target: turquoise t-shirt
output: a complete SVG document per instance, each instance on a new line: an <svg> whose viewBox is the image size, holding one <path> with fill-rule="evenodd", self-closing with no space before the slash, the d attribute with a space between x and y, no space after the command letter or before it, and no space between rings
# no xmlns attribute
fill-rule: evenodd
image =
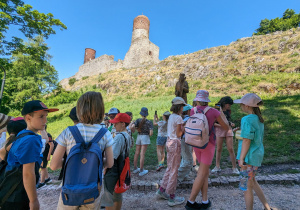
<svg viewBox="0 0 300 210"><path fill-rule="evenodd" d="M242 138L246 138L251 140L251 143L247 154L244 161L248 164L254 166L261 166L264 154L263 140L264 130L264 124L260 122L258 116L254 114L250 114L242 118L241 123L241 136ZM240 155L241 153L243 140L239 140L238 147L237 159L239 160L240 159Z"/></svg>

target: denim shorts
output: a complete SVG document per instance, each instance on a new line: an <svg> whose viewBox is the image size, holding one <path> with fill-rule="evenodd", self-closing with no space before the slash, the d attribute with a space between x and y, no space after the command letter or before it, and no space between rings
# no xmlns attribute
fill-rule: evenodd
<svg viewBox="0 0 300 210"><path fill-rule="evenodd" d="M156 144L161 146L165 146L167 139L167 137L165 137L157 136L157 139Z"/></svg>

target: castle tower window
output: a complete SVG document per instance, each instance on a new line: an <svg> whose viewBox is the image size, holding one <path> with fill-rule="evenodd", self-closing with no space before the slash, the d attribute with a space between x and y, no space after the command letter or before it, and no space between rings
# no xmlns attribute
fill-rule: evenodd
<svg viewBox="0 0 300 210"><path fill-rule="evenodd" d="M149 55L152 56L152 51L149 51Z"/></svg>

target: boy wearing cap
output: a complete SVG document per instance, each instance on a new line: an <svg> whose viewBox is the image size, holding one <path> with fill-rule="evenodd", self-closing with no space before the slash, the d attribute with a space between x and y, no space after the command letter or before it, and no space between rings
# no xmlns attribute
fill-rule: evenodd
<svg viewBox="0 0 300 210"><path fill-rule="evenodd" d="M59 110L57 109L48 109L47 106L38 100L33 100L35 101L30 101L25 104L21 113L23 115L27 125L26 129L19 132L18 136L27 133L29 134L25 136L12 143L11 149L8 154L6 171L10 171L16 168L20 168L22 171L22 177L20 177L23 181L23 189L14 193L8 199L5 206L1 209L39 209L39 202L37 197L36 186L38 181L39 175L38 171L42 161L42 154L45 143L42 142L42 138L44 139L48 140L47 135L45 128L47 122L47 118L48 112L54 112ZM39 131L41 131L42 137L36 133Z"/></svg>
<svg viewBox="0 0 300 210"><path fill-rule="evenodd" d="M116 129L116 135L114 138L114 142L112 146L113 152L114 162L114 166L112 167L117 167L116 164L117 160L121 154L124 158L126 153L126 151L128 155L131 145L131 139L129 134L128 133L126 128L129 124L131 120L131 118L128 114L124 113L118 113L114 119L113 120L109 120L109 122L113 124ZM115 177L117 178L112 181L105 182L104 187L104 192L103 196L101 200L101 206L105 206L107 210L117 210L121 209L122 203L122 194L114 192L114 188L119 178L120 177Z"/></svg>
<svg viewBox="0 0 300 210"><path fill-rule="evenodd" d="M112 120L113 120L120 111L116 108L111 108L108 113L108 115L111 121ZM108 128L108 129L111 133L114 138L116 134L116 130L113 124L111 122L111 124Z"/></svg>

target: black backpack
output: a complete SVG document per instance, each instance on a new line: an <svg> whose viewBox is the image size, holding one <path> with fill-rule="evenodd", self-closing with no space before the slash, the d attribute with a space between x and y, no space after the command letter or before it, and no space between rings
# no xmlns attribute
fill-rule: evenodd
<svg viewBox="0 0 300 210"><path fill-rule="evenodd" d="M0 207L6 202L9 197L13 196L13 202L24 202L24 200L28 200L28 197L23 184L23 180L22 171L23 169L22 164L20 167L16 167L12 170L10 171L6 171L6 168L8 164L7 161L8 152L3 160L1 160L0 165ZM30 135L34 135L33 133L29 132L20 135L12 139L5 145L5 149L12 143L17 140L25 136ZM35 169L36 179L38 182L39 176L39 167L37 163L36 162Z"/></svg>

